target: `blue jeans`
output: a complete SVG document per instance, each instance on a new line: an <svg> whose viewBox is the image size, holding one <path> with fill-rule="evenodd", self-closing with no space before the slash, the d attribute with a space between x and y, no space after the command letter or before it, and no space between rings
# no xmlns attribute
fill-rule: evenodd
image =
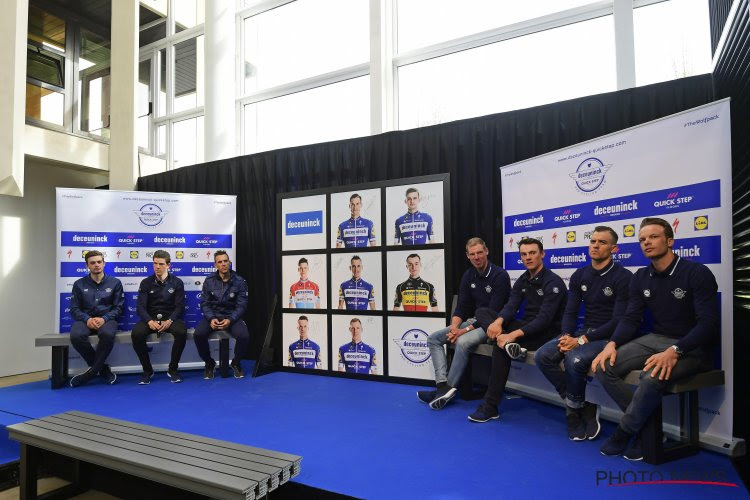
<svg viewBox="0 0 750 500"><path fill-rule="evenodd" d="M606 371L597 370L596 375L608 393L624 413L619 426L627 433L634 434L640 431L653 411L660 406L663 392L668 385L680 379L711 368L711 358L706 350L699 348L684 354L678 361L672 370L669 380L660 380L656 377L651 377L649 372L643 372L635 392L622 380L631 370L641 370L649 356L662 352L674 344L678 339L651 333L638 338L618 348L614 367L610 365L609 360L605 362Z"/></svg>
<svg viewBox="0 0 750 500"><path fill-rule="evenodd" d="M594 359L604 347L608 341L607 339L593 341L577 347L563 354L557 347L560 336L549 341L536 351L534 361L546 378L550 381L569 408L582 408L585 403L585 392L588 372ZM584 330L579 330L574 334L575 338L585 334ZM565 369L564 373L560 365L563 361Z"/></svg>
<svg viewBox="0 0 750 500"><path fill-rule="evenodd" d="M455 349L451 365L448 372L446 355L443 347L449 342L447 336L450 331L450 326L431 334L428 338L428 343L435 373L436 383L447 382L452 388L457 386L468 363L471 354L479 344L486 342L487 336L482 328L477 328L460 336L454 345ZM459 328L465 328L474 323L476 319L472 318L461 324Z"/></svg>
<svg viewBox="0 0 750 500"><path fill-rule="evenodd" d="M113 320L109 320L97 330L90 330L83 321L78 321L74 322L71 328L70 335L70 340L73 347L81 356L91 369L93 373L98 374L103 367L107 358L113 349L114 341L118 325L117 321ZM99 340L95 351L89 341L89 335L97 335Z"/></svg>

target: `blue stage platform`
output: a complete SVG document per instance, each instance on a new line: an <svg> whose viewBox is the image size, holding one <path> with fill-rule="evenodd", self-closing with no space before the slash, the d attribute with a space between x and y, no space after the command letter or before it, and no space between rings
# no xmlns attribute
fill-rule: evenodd
<svg viewBox="0 0 750 500"><path fill-rule="evenodd" d="M601 456L598 449L602 441L571 442L567 440L562 409L522 397L504 400L500 420L475 425L466 419L478 403L457 400L442 411L433 411L417 400L413 386L279 372L258 378L201 380L202 372L184 372L185 382L173 385L162 372L147 386L137 386L137 375L121 376L113 387L98 382L76 389L50 390L48 381L0 389L0 426L70 410L80 410L303 456L302 471L295 482L333 492L369 499L416 498L588 498L705 498L712 495L726 499L750 496L727 458L710 452L660 466ZM17 449L3 431L0 441L2 461L17 459ZM604 436L612 432L612 424L605 424Z"/></svg>

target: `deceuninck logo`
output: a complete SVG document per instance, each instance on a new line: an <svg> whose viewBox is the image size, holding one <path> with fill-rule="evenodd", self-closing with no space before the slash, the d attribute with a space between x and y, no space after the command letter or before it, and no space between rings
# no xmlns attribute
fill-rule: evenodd
<svg viewBox="0 0 750 500"><path fill-rule="evenodd" d="M167 212L163 211L158 205L149 203L142 206L139 210L135 212L140 222L146 226L152 227L161 224Z"/></svg>
<svg viewBox="0 0 750 500"><path fill-rule="evenodd" d="M591 157L582 161L577 167L575 172L569 174L571 178L575 181L577 189L585 193L592 193L599 189L604 183L606 174L612 165L606 165L598 158Z"/></svg>
<svg viewBox="0 0 750 500"><path fill-rule="evenodd" d="M430 359L430 352L427 340L428 336L426 332L420 329L415 328L407 330L400 338L392 339L397 344L404 359L414 365L421 365Z"/></svg>
<svg viewBox="0 0 750 500"><path fill-rule="evenodd" d="M308 234L314 234L323 233L323 218L322 209L317 211L295 212L285 214L285 234L288 236Z"/></svg>

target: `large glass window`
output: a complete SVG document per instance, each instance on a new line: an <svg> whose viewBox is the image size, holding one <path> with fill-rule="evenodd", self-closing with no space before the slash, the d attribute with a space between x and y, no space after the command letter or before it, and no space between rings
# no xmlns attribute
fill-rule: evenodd
<svg viewBox="0 0 750 500"><path fill-rule="evenodd" d="M26 78L26 118L59 126L65 126L65 100L66 50L67 26L65 20L33 5L29 6Z"/></svg>
<svg viewBox="0 0 750 500"><path fill-rule="evenodd" d="M177 33L204 23L205 13L205 4L204 0L179 0L174 3L174 11L175 33Z"/></svg>
<svg viewBox="0 0 750 500"><path fill-rule="evenodd" d="M137 129L138 143L138 147L149 151L150 143L150 117L152 110L151 83L151 71L152 59L147 59L139 63L138 81L137 88L137 97L138 101L137 106L138 124Z"/></svg>
<svg viewBox="0 0 750 500"><path fill-rule="evenodd" d="M286 147L369 135L369 77L360 77L345 81L244 106L245 148L246 154Z"/></svg>
<svg viewBox="0 0 750 500"><path fill-rule="evenodd" d="M638 86L711 72L711 53L708 4L705 0L672 0L635 9L633 14L635 50L636 82Z"/></svg>
<svg viewBox="0 0 750 500"><path fill-rule="evenodd" d="M64 126L64 103L65 101L63 93L36 85L26 82L26 117L54 124L60 126Z"/></svg>
<svg viewBox="0 0 750 500"><path fill-rule="evenodd" d="M399 128L405 129L532 106L609 91L616 90L613 25L611 15L488 45L401 67L398 71L399 93Z"/></svg>
<svg viewBox="0 0 750 500"><path fill-rule="evenodd" d="M77 93L79 130L100 136L109 137L110 107L110 40L82 29L80 39L80 49L78 63L78 80Z"/></svg>
<svg viewBox="0 0 750 500"><path fill-rule="evenodd" d="M178 168L204 162L204 153L203 146L204 142L203 115L199 117L178 121L173 124L173 152L173 164L172 168Z"/></svg>
<svg viewBox="0 0 750 500"><path fill-rule="evenodd" d="M368 2L361 0L299 0L245 19L243 28L244 32L244 92L248 93L367 62L369 58Z"/></svg>
<svg viewBox="0 0 750 500"><path fill-rule="evenodd" d="M507 0L475 0L459 2L452 0L398 0L398 51L402 52L460 37L512 24L590 3L592 0L535 0L531 1Z"/></svg>
<svg viewBox="0 0 750 500"><path fill-rule="evenodd" d="M174 45L174 91L173 114L204 105L204 87L203 83L204 71L203 35Z"/></svg>

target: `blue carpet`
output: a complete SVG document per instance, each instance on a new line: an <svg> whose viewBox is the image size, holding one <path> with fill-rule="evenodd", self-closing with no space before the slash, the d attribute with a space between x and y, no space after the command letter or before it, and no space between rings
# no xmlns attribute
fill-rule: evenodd
<svg viewBox="0 0 750 500"><path fill-rule="evenodd" d="M748 493L727 457L708 452L657 467L599 455L601 441L571 442L567 440L562 409L524 398L503 400L501 420L472 425L466 418L478 403L456 400L442 411L433 411L415 397L419 387L280 372L258 378L202 380L200 371L185 372L183 384L173 384L160 372L149 386L137 386L138 376L121 376L111 388L97 381L76 389L50 390L46 381L0 389L0 423L4 425L28 418L35 418L71 410L80 410L303 456L302 472L294 481L322 489L364 498L475 498L524 497L595 498L604 495L614 498L705 498L709 495L720 495L724 498L748 498ZM736 487L699 484L621 484L675 479L705 482L735 483ZM605 423L605 437L614 427Z"/></svg>

